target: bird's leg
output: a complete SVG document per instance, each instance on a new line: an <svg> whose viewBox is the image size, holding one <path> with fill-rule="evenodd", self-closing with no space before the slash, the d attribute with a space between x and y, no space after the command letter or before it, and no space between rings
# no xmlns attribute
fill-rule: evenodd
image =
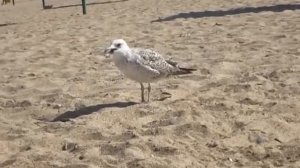
<svg viewBox="0 0 300 168"><path fill-rule="evenodd" d="M150 101L150 97L151 87L150 83L148 83L148 103Z"/></svg>
<svg viewBox="0 0 300 168"><path fill-rule="evenodd" d="M143 83L140 83L141 87L141 102L145 102L144 95L144 87Z"/></svg>

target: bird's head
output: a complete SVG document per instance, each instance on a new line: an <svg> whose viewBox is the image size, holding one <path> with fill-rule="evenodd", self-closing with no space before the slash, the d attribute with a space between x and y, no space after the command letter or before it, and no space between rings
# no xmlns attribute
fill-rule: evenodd
<svg viewBox="0 0 300 168"><path fill-rule="evenodd" d="M129 50L130 52L130 49L127 44L123 39L115 39L117 40L113 40L110 46L111 47L106 48L104 52L106 54L114 54L112 55L126 54Z"/></svg>

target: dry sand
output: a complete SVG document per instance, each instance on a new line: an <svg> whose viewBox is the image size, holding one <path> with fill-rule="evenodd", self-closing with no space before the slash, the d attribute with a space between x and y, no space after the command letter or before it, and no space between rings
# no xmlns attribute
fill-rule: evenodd
<svg viewBox="0 0 300 168"><path fill-rule="evenodd" d="M81 6L55 8L69 5L80 4L80 0L47 0L47 4L52 5L54 9L41 10L41 2L37 0L16 0L16 7L10 4L0 7L0 146L0 168L25 168L29 167L40 168L138 167L207 167L211 168L224 167L262 167L266 168L279 167L300 168L300 11L300 2L296 0L254 0L246 2L239 0L134 0L116 2L103 0L87 1L92 4L87 9L88 15L81 15ZM132 46L152 48L177 61L198 69L193 75L172 78L153 84L152 101L148 104L132 104L140 101L140 93L139 84L125 78L110 61L99 52L115 38L124 38ZM275 4L295 4L290 6L296 10L266 11L270 9L278 9ZM248 6L257 7L274 5L272 8L253 8L231 11L229 9ZM169 17L169 21L151 22L151 21L173 15L186 18ZM171 93L169 97L164 92ZM195 13L176 15L191 12ZM214 12L203 12L207 10Z"/></svg>

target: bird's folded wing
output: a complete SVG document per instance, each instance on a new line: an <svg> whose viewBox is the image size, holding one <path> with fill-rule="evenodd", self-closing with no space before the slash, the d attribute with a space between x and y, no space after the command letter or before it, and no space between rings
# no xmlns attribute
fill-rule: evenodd
<svg viewBox="0 0 300 168"><path fill-rule="evenodd" d="M148 68L153 70L159 72L160 75L166 75L172 71L172 66L166 62L164 58L158 53L152 50L148 49L142 49L136 48L132 50L132 51L140 57L139 62L141 64L144 66L148 67Z"/></svg>

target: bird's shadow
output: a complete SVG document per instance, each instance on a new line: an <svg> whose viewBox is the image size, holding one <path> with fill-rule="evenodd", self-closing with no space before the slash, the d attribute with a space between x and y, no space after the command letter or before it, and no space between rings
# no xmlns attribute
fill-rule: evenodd
<svg viewBox="0 0 300 168"><path fill-rule="evenodd" d="M273 12L281 12L285 10L299 10L300 8L300 4L278 4L276 5L267 6L249 7L243 7L230 9L224 10L203 11L195 12L194 11L185 13L180 13L155 20L151 21L152 22L158 22L171 21L180 18L188 19L189 18L194 18L213 17L221 17L231 15L236 15L246 13L257 13L270 11Z"/></svg>
<svg viewBox="0 0 300 168"><path fill-rule="evenodd" d="M94 105L80 108L73 111L67 111L59 115L50 121L52 122L56 122L60 121L63 122L70 121L70 119L73 119L81 116L90 114L96 112L97 112L105 108L114 108L112 107L122 108L134 105L139 103L133 102L114 102L116 103L111 103Z"/></svg>
<svg viewBox="0 0 300 168"><path fill-rule="evenodd" d="M16 25L18 23L3 23L5 24L0 24L0 27L3 27L12 25Z"/></svg>

